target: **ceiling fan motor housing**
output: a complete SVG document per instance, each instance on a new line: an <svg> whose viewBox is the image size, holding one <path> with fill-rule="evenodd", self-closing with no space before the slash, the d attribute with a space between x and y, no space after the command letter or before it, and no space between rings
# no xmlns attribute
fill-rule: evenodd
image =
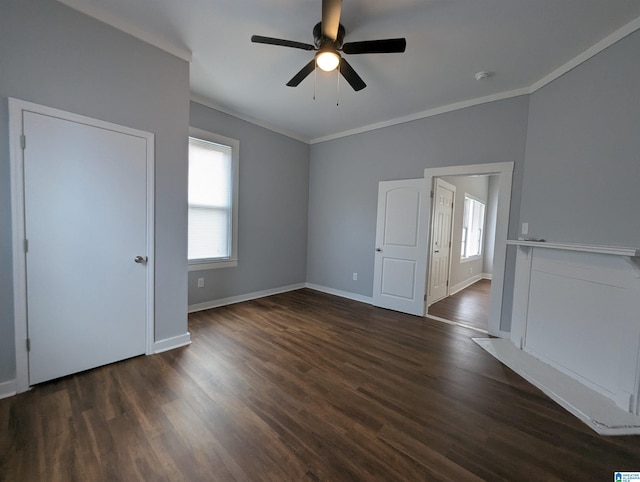
<svg viewBox="0 0 640 482"><path fill-rule="evenodd" d="M314 44L317 49L321 49L326 46L329 45L335 48L335 50L342 48L343 42L345 35L346 31L342 24L339 24L338 30L337 37L335 41L322 35L322 22L318 22L313 29Z"/></svg>

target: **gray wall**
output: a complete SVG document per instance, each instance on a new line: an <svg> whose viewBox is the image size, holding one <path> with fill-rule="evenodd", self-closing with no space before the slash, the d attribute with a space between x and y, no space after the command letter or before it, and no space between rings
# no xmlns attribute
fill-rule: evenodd
<svg viewBox="0 0 640 482"><path fill-rule="evenodd" d="M463 219L464 215L464 202L465 194L468 194L485 204L485 230L488 211L488 200L489 196L488 187L489 176L452 176L443 178L446 181L456 186L455 199L455 210L453 220L452 233L451 266L449 284L450 288L457 289L457 286L483 273L484 264L484 255L486 252L486 247L483 243L483 257L473 260L461 261L461 250Z"/></svg>
<svg viewBox="0 0 640 482"><path fill-rule="evenodd" d="M212 270L189 272L189 305L306 282L307 232L307 214L309 179L309 145L193 102L191 106L191 126L239 140L240 144L238 266ZM205 288L197 288L197 278L205 278Z"/></svg>
<svg viewBox="0 0 640 482"><path fill-rule="evenodd" d="M522 202L521 221L529 223L529 236L540 237L551 241L640 247L640 226L638 211L640 202L640 32L636 32L610 47L535 93L531 96L529 124Z"/></svg>
<svg viewBox="0 0 640 482"><path fill-rule="evenodd" d="M1 0L0 17L0 382L15 378L15 364L12 274L11 224L7 97L14 97L154 133L156 137L156 315L155 336L158 340L182 334L187 331L186 211L187 166L186 162L189 106L189 67L188 63L71 9L53 0Z"/></svg>
<svg viewBox="0 0 640 482"><path fill-rule="evenodd" d="M516 235L519 209L519 191L521 187L528 108L528 98L524 96L476 106L411 122L312 145L311 150L307 278L309 283L366 296L372 296L377 195L378 181L424 177L424 168L508 161L515 161L515 166L510 225L510 236ZM358 272L358 281L352 281L352 272ZM507 271L514 271L512 262Z"/></svg>

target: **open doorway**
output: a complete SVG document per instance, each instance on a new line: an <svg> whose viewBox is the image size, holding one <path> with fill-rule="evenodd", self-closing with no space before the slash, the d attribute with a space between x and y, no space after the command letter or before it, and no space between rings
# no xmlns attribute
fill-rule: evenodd
<svg viewBox="0 0 640 482"><path fill-rule="evenodd" d="M458 323L487 332L489 303L493 265L497 212L499 175L478 175L437 177L434 182L433 210L431 231L430 254L431 261L427 289L427 314L433 317Z"/></svg>
<svg viewBox="0 0 640 482"><path fill-rule="evenodd" d="M503 162L499 163L493 163L425 169L425 179L429 188L434 189L438 178L481 176L495 176L493 181L496 195L495 208L495 226L493 237L488 240L492 242L493 253L490 272L491 276L491 282L487 314L488 321L487 330L489 334L502 337L508 337L508 331L502 329L502 303L504 284L506 257L506 245L511 197L511 188L513 169L513 162ZM428 256L427 281L427 287L430 283L431 263L432 256L430 252ZM433 211L429 215L429 239L434 228L433 223L434 218ZM461 244L454 248L455 240L452 239L452 252L461 252L462 248ZM432 317L429 310L425 308L425 313ZM428 294L428 288L425 292L425 300ZM509 320L504 320L508 326ZM449 288L453 288L451 282Z"/></svg>

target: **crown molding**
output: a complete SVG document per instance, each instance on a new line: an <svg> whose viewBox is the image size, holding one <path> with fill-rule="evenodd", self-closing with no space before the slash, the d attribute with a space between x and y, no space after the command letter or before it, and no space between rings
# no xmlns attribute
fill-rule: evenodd
<svg viewBox="0 0 640 482"><path fill-rule="evenodd" d="M213 109L223 113L266 129L302 142L308 144L310 143L310 139L288 130L282 129L273 125L258 119L251 117L221 106L217 104L212 100L205 96L198 94L192 92L190 96L191 101Z"/></svg>
<svg viewBox="0 0 640 482"><path fill-rule="evenodd" d="M346 131L323 137L311 139L309 144L314 144L349 136L369 131L375 130L413 121L478 105L519 96L529 94L529 88L524 88L495 94L479 98L472 99L435 108L400 117L381 122L368 125Z"/></svg>
<svg viewBox="0 0 640 482"><path fill-rule="evenodd" d="M583 52L530 86L530 93L535 92L578 66L629 35L640 29L640 16L634 20L626 24L622 27L592 46Z"/></svg>

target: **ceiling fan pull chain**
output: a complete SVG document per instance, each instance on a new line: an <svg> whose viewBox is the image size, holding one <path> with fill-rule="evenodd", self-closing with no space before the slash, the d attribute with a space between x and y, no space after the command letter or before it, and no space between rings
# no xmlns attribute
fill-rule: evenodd
<svg viewBox="0 0 640 482"><path fill-rule="evenodd" d="M339 106L340 84L340 65L337 70L336 68L337 82L337 99L336 104L337 108Z"/></svg>
<svg viewBox="0 0 640 482"><path fill-rule="evenodd" d="M316 99L316 87L317 69L317 65L315 65L314 68L314 80L313 97L314 102Z"/></svg>

